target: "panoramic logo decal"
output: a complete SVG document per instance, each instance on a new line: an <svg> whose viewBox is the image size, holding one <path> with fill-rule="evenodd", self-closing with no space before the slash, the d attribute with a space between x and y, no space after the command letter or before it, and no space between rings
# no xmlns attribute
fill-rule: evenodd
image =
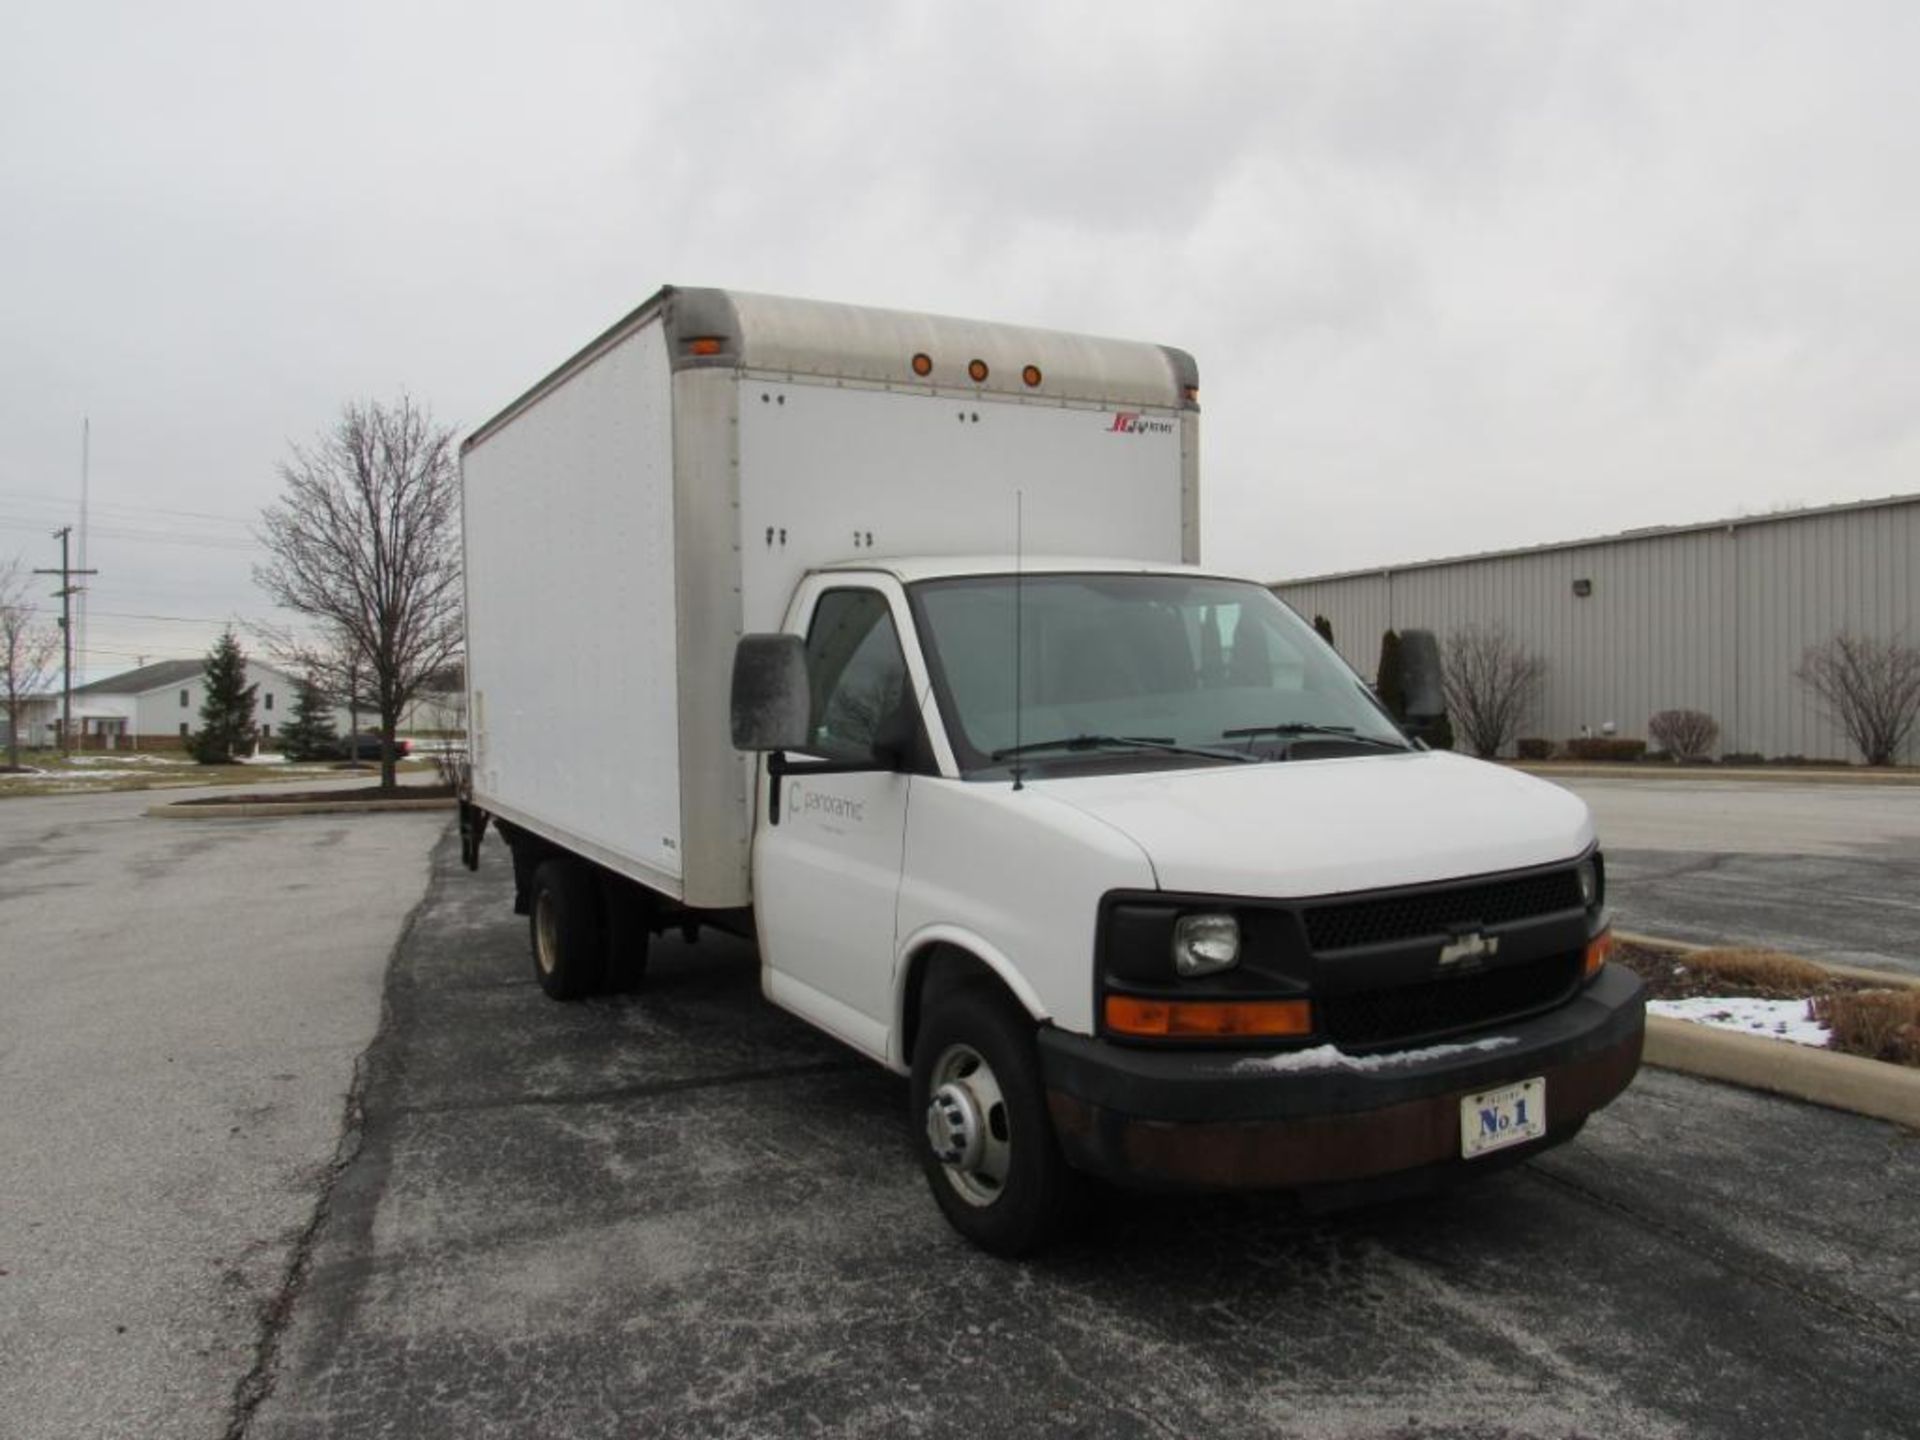
<svg viewBox="0 0 1920 1440"><path fill-rule="evenodd" d="M793 816L812 815L820 818L841 820L864 824L864 802L808 788L798 781L791 781L787 791L787 812Z"/></svg>

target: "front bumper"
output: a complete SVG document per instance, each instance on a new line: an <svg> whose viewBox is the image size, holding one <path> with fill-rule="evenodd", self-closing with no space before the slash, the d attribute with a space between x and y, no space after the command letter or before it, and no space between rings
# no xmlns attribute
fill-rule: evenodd
<svg viewBox="0 0 1920 1440"><path fill-rule="evenodd" d="M1136 1049L1052 1029L1040 1031L1039 1050L1050 1113L1068 1163L1116 1182L1148 1188L1328 1190L1416 1177L1423 1183L1494 1168L1498 1157L1523 1158L1572 1137L1587 1117L1624 1091L1638 1068L1644 1033L1644 985L1629 970L1609 965L1573 999L1551 1012L1406 1054L1406 1060L1372 1056L1363 1070L1344 1065L1275 1070L1262 1053ZM1461 1159L1460 1099L1468 1095L1534 1076L1546 1077L1547 1136L1470 1162Z"/></svg>

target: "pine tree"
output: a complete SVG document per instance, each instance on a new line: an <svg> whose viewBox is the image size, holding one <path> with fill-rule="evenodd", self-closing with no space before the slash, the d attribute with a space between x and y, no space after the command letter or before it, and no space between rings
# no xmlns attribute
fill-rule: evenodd
<svg viewBox="0 0 1920 1440"><path fill-rule="evenodd" d="M255 736L254 711L256 687L245 683L245 656L231 630L223 635L207 656L204 673L205 699L200 710L201 728L189 738L189 751L202 764L233 763L239 752L251 747Z"/></svg>
<svg viewBox="0 0 1920 1440"><path fill-rule="evenodd" d="M337 742L331 705L321 691L308 680L297 682L294 708L288 722L281 731L282 748L288 760L299 761L325 757L332 754Z"/></svg>

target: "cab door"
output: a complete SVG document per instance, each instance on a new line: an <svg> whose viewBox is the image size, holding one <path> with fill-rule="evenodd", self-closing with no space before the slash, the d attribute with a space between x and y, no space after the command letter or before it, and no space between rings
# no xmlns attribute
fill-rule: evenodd
<svg viewBox="0 0 1920 1440"><path fill-rule="evenodd" d="M767 997L884 1062L891 1016L896 907L900 884L912 754L922 754L918 696L905 657L893 597L862 577L825 575L808 580L801 596L811 707L808 749L788 758L867 768L783 776L775 818L762 784L752 870L763 984Z"/></svg>

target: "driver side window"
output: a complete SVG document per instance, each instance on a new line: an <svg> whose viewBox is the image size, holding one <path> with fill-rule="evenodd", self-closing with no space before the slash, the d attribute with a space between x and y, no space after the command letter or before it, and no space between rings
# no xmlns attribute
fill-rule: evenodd
<svg viewBox="0 0 1920 1440"><path fill-rule="evenodd" d="M817 602L805 644L812 708L809 735L812 752L836 760L858 761L873 758L877 743L885 743L905 728L903 712L909 690L904 657L885 596L873 590L847 589L827 592Z"/></svg>

